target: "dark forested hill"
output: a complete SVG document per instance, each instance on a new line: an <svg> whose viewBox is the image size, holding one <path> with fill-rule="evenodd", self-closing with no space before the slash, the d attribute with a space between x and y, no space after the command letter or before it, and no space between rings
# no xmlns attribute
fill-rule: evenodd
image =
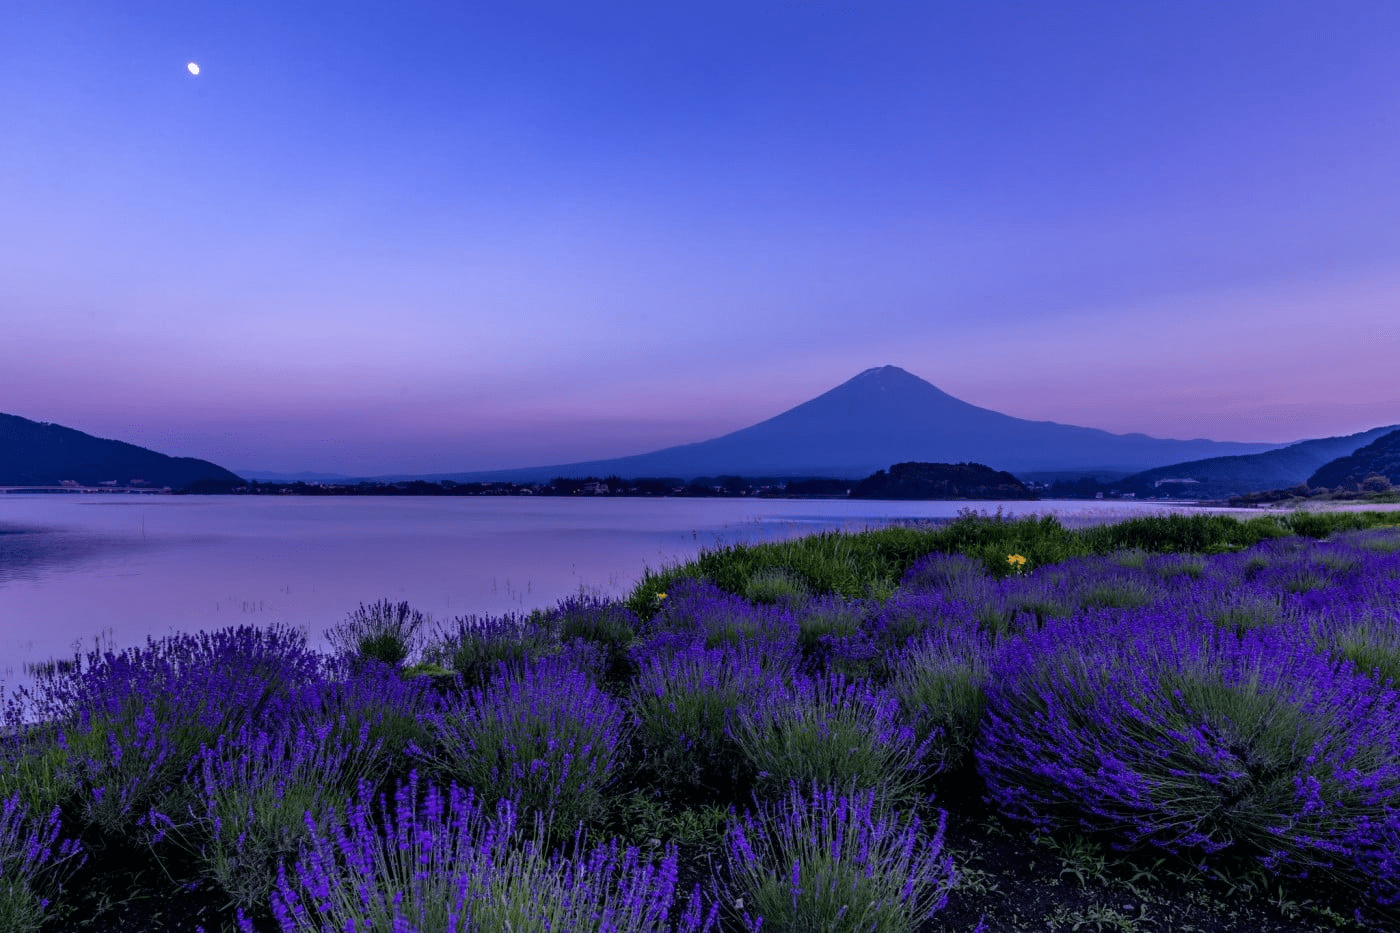
<svg viewBox="0 0 1400 933"><path fill-rule="evenodd" d="M1400 430L1393 430L1347 456L1340 457L1320 467L1307 481L1308 487L1347 488L1364 484L1368 476L1378 475L1384 477L1392 484L1400 486Z"/></svg>
<svg viewBox="0 0 1400 933"><path fill-rule="evenodd" d="M895 464L887 471L881 470L856 484L850 492L850 498L881 499L1034 499L1034 494L1010 473L996 471L979 463L962 463L956 464L908 462Z"/></svg>
<svg viewBox="0 0 1400 933"><path fill-rule="evenodd" d="M216 485L243 483L237 475L210 462L198 459L172 457L125 442L98 438L73 429L53 424L37 422L13 415L0 414L0 486L35 485L58 485L66 480L92 486L110 482L125 486L135 484L176 489L203 481Z"/></svg>

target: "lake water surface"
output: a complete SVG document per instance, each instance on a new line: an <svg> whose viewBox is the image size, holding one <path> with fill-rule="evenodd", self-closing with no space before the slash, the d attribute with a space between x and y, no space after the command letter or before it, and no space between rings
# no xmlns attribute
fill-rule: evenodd
<svg viewBox="0 0 1400 933"><path fill-rule="evenodd" d="M1163 511L1161 503L1099 502L907 502L838 500L467 497L234 497L0 494L0 680L12 685L23 676L23 663L69 654L103 634L117 648L139 645L148 636L242 624L285 623L305 628L314 640L363 602L405 600L437 619L546 607L582 588L605 595L624 596L645 570L691 558L703 547L789 538L828 529L855 530L900 519L953 517L962 509L1062 515L1068 524Z"/></svg>

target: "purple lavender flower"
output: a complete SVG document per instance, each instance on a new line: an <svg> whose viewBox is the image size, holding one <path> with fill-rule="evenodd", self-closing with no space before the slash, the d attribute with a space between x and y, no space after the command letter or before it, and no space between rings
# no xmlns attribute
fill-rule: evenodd
<svg viewBox="0 0 1400 933"><path fill-rule="evenodd" d="M292 629L243 627L182 635L149 641L145 649L90 654L81 670L44 684L38 705L59 728L57 741L79 794L83 819L110 833L158 832L144 823L148 811L183 812L190 797L182 776L201 746L244 725L274 722L298 715L315 699L323 682L323 659L305 646L305 635Z"/></svg>
<svg viewBox="0 0 1400 933"><path fill-rule="evenodd" d="M730 821L727 854L730 881L720 886L737 922L746 930L818 930L835 933L913 933L943 907L956 879L951 860L942 850L946 814L940 812L938 827L928 836L916 815L889 811L876 791L839 791L814 785L806 794L794 783L785 799Z"/></svg>
<svg viewBox="0 0 1400 933"><path fill-rule="evenodd" d="M817 677L795 676L785 688L772 690L758 701L741 709L730 731L763 787L785 788L793 782L844 786L883 787L892 800L911 795L924 776L921 764L929 745L918 743L914 731L900 720L899 702L892 694L861 681L849 681L839 673Z"/></svg>
<svg viewBox="0 0 1400 933"><path fill-rule="evenodd" d="M512 801L486 807L471 790L420 788L415 773L390 801L382 798L377 805L366 787L342 815L323 826L309 826L310 842L296 864L279 873L271 910L282 933L337 933L376 930L428 933L477 930L574 931L581 933L702 933L713 928L718 908L705 908L697 885L683 905L677 892L678 862L673 847L654 860L611 842L590 848L579 834L567 850L550 853L543 847L547 834L542 815L536 814L532 832L521 826ZM253 933L252 923L242 918L243 933Z"/></svg>
<svg viewBox="0 0 1400 933"><path fill-rule="evenodd" d="M13 933L36 933L41 927L54 897L61 892L64 880L86 859L75 840L60 840L59 812L56 808L44 818L34 818L15 794L0 804L0 921L4 922L4 929Z"/></svg>
<svg viewBox="0 0 1400 933"><path fill-rule="evenodd" d="M499 673L485 688L471 691L461 702L430 711L426 718L434 742L433 762L444 774L471 787L487 799L517 797L523 809L543 811L561 827L568 828L599 813L604 791L613 777L625 721L623 709L584 673L548 657L526 665L519 674Z"/></svg>
<svg viewBox="0 0 1400 933"><path fill-rule="evenodd" d="M792 668L771 670L761 649L744 645L726 645L708 649L699 636L676 636L684 642L644 656L631 695L631 712L636 724L637 741L649 772L670 790L707 796L726 795L752 781L740 748L729 733L736 711L781 688Z"/></svg>
<svg viewBox="0 0 1400 933"><path fill-rule="evenodd" d="M1394 877L1376 876L1371 866L1393 864L1397 853L1394 815L1400 808L1400 697L1318 652L1305 633L1260 628L1241 635L1149 611L1134 613L1099 613L1059 622L1006 648L988 680L988 709L977 757L992 800L1004 811L1045 828L1068 825L1116 833L1126 842L1207 855L1230 848L1254 854L1272 871L1329 873L1370 885L1377 899L1393 898Z"/></svg>

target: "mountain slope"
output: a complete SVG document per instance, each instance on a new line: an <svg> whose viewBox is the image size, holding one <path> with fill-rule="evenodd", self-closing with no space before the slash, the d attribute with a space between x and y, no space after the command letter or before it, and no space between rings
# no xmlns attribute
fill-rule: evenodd
<svg viewBox="0 0 1400 933"><path fill-rule="evenodd" d="M1309 440L1262 453L1239 456L1216 457L1168 465L1139 473L1114 483L1115 487L1141 495L1158 496L1178 495L1193 498L1219 498L1295 486L1309 481L1308 477L1329 461L1346 456L1398 427L1393 425L1345 436Z"/></svg>
<svg viewBox="0 0 1400 933"><path fill-rule="evenodd" d="M1333 488L1355 486L1363 483L1368 476L1376 474L1386 477L1392 484L1400 484L1400 430L1392 430L1371 443L1320 467L1307 481L1308 486Z"/></svg>
<svg viewBox="0 0 1400 933"><path fill-rule="evenodd" d="M53 424L32 421L14 415L0 414L0 486L29 485L57 485L64 481L75 481L83 485L96 485L115 481L120 486L139 480L146 486L180 488L201 480L241 484L242 480L230 471L202 459L170 457L132 444L94 437L79 431Z"/></svg>
<svg viewBox="0 0 1400 933"><path fill-rule="evenodd" d="M693 477L707 475L864 477L898 462L978 462L1006 471L1095 469L1134 472L1167 463L1207 456L1257 453L1280 445L1168 440L1138 434L1116 435L1102 430L1021 419L968 404L895 366L869 369L832 390L765 421L711 440L622 458L521 469L438 476L466 482L484 479L535 481L560 476L596 475Z"/></svg>

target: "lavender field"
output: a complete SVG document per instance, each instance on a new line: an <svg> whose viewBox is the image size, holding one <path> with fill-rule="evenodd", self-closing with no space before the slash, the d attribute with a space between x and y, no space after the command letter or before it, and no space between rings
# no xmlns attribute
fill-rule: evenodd
<svg viewBox="0 0 1400 933"><path fill-rule="evenodd" d="M302 933L588 930L605 931L1387 930L1400 922L1400 526L1359 515L1320 539L1222 518L1146 519L1121 531L1066 532L1054 521L969 518L923 539L887 532L905 548L882 564L893 585L833 586L799 562L759 567L739 548L679 567L640 583L628 601L574 596L546 612L433 621L403 602L365 605L327 634L328 653L290 627L229 628L51 664L8 700L0 782L0 930L184 930ZM1200 547L1165 548L1163 529ZM919 556L907 544L919 539L942 545Z"/></svg>

